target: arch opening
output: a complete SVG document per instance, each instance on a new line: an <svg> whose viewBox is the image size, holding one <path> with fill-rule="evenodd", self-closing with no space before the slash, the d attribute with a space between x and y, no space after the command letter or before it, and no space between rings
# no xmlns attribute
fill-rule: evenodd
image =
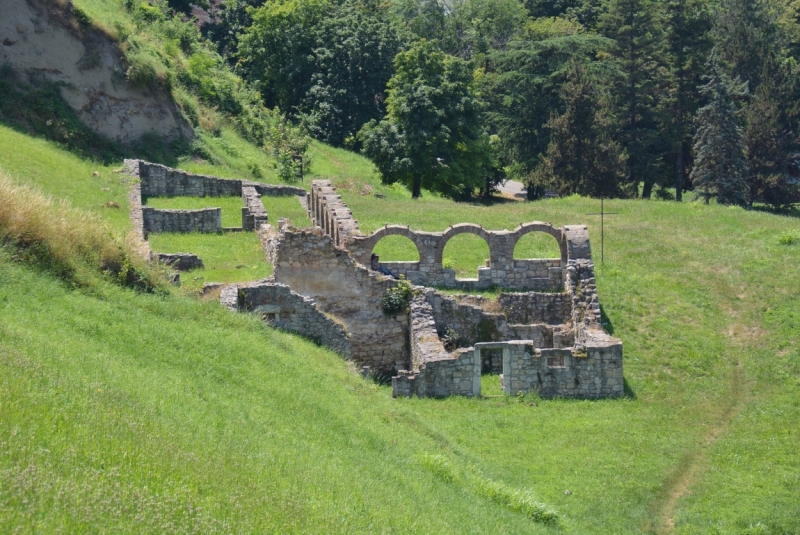
<svg viewBox="0 0 800 535"><path fill-rule="evenodd" d="M478 279L478 268L485 266L490 257L489 243L483 237L470 233L462 233L454 236L447 241L442 252L442 266L446 269L455 269L457 280Z"/></svg>
<svg viewBox="0 0 800 535"><path fill-rule="evenodd" d="M418 249L416 245L412 240L405 236L399 235L388 235L381 238L373 247L372 254L378 254L381 262L418 262L420 258Z"/></svg>
<svg viewBox="0 0 800 535"><path fill-rule="evenodd" d="M556 239L551 235L545 232L534 231L524 235L518 240L515 246L513 257L515 260L524 259L550 259L561 258L561 250L560 245Z"/></svg>

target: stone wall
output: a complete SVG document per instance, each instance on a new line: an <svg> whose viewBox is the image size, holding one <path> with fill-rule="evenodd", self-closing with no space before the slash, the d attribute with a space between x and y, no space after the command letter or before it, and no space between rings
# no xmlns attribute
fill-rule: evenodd
<svg viewBox="0 0 800 535"><path fill-rule="evenodd" d="M414 243L419 253L419 261L405 262L381 262L385 267L397 275L403 275L415 285L459 288L467 290L474 289L484 289L494 285L510 289L548 291L558 291L564 289L563 269L566 265L566 246L562 231L547 223L534 222L522 224L512 231L489 231L478 225L470 224L453 225L443 232L425 232L411 230L408 226L388 225L368 236L352 233L343 241L353 256L364 265L369 265L370 257L375 246L382 238L392 235L404 236ZM478 266L476 279L457 279L455 270L443 268L442 255L448 241L455 236L466 233L478 235L487 242L490 252L487 266ZM514 250L519 239L530 232L543 232L552 236L559 244L561 259L514 259Z"/></svg>
<svg viewBox="0 0 800 535"><path fill-rule="evenodd" d="M560 323L546 322L532 314L525 318L516 317L510 318L507 310L486 311L496 307L489 299L479 296L468 296L446 295L428 288L424 294L427 301L431 305L439 334L444 335L447 329L451 329L458 335L459 343L464 346L482 342L522 339L533 340L536 347L560 347L572 341L570 330L566 324L570 319L570 312L568 308ZM518 295L513 300L529 310L537 310L537 299L543 295L551 295L555 296L559 294L500 294L500 298L506 295ZM547 316L546 319L557 320L555 316ZM530 303L525 301L530 298Z"/></svg>
<svg viewBox="0 0 800 535"><path fill-rule="evenodd" d="M337 246L344 245L351 236L360 235L358 223L353 217L352 212L342 200L329 180L314 180L312 184L308 204L309 216L313 225L320 228L324 233L330 237Z"/></svg>
<svg viewBox="0 0 800 535"><path fill-rule="evenodd" d="M386 290L396 286L397 281L382 276L356 264L345 249L336 247L331 238L318 229L308 230L294 229L282 220L277 230L266 228L262 240L266 242L266 253L273 264L275 282L289 285L294 292L314 299L319 309L341 321L350 335L352 358L358 365L370 367L374 373L381 374L407 368L410 361L408 342L408 313L387 315L382 311L381 300Z"/></svg>
<svg viewBox="0 0 800 535"><path fill-rule="evenodd" d="M288 285L266 282L238 285L236 309L257 313L270 325L300 334L330 348L346 358L350 358L352 353L350 339L345 327L324 314L319 310L314 300L292 291Z"/></svg>
<svg viewBox="0 0 800 535"><path fill-rule="evenodd" d="M242 187L242 199L244 206L242 209L242 229L245 231L252 231L260 228L262 224L266 223L268 219L268 215L261 200L261 194L259 194L255 187L248 185Z"/></svg>
<svg viewBox="0 0 800 535"><path fill-rule="evenodd" d="M498 301L509 322L518 324L543 323L554 325L569 323L571 319L572 309L572 298L567 292L555 293L544 293L528 292L526 293L501 293L498 297Z"/></svg>
<svg viewBox="0 0 800 535"><path fill-rule="evenodd" d="M602 340L596 340L582 351L575 348L558 349L534 348L532 342L528 340L511 341L500 344L476 344L475 351L479 352L483 350L503 346L503 373L501 383L506 394L515 395L519 392L537 392L543 397L598 398L621 396L624 392L622 360L622 344L617 340L607 336Z"/></svg>
<svg viewBox="0 0 800 535"><path fill-rule="evenodd" d="M174 232L181 233L197 232L204 233L222 232L221 208L210 208L198 210L177 210L155 209L144 205L141 209L144 231L145 235L152 233Z"/></svg>
<svg viewBox="0 0 800 535"><path fill-rule="evenodd" d="M210 176L198 175L156 164L138 160L138 174L142 187L141 192L143 197L173 197L177 196L204 197L241 196L242 181L225 179Z"/></svg>
<svg viewBox="0 0 800 535"><path fill-rule="evenodd" d="M196 254L188 253L153 253L151 257L152 258L164 264L168 265L174 269L180 271L186 271L204 267L203 261Z"/></svg>

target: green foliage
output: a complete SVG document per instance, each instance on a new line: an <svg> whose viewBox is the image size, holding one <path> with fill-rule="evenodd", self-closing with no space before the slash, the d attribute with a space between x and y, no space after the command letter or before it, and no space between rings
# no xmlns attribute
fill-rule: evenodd
<svg viewBox="0 0 800 535"><path fill-rule="evenodd" d="M397 281L396 285L387 289L381 299L381 305L385 314L392 315L407 311L409 303L413 295L413 289L409 281L401 278Z"/></svg>
<svg viewBox="0 0 800 535"><path fill-rule="evenodd" d="M627 197L632 195L630 184L625 184L624 168L627 157L619 143L613 138L614 124L610 116L608 96L602 92L601 86L579 62L575 61L568 70L566 83L562 87L562 97L566 105L564 115L554 116L544 125L550 132L550 142L541 163L533 174L533 182L556 190L562 195L580 194L596 197Z"/></svg>
<svg viewBox="0 0 800 535"><path fill-rule="evenodd" d="M480 118L480 103L472 91L472 74L463 61L439 51L431 42L420 41L409 50L398 54L395 59L396 73L388 84L387 115L380 123L371 120L361 131L359 136L363 144L363 152L374 161L386 184L399 183L411 190L413 198L419 198L422 187L452 197L470 195L473 189L480 186L491 163L487 149L488 139L481 131Z"/></svg>
<svg viewBox="0 0 800 535"><path fill-rule="evenodd" d="M747 95L747 84L740 82L738 78L732 81L721 70L716 52L713 51L707 63L706 85L701 88L701 94L709 100L708 104L698 110L696 119L697 127L694 142L696 161L690 178L706 203L711 197L723 204L748 205L747 194L749 189L746 180L748 173L746 157L746 146L733 99Z"/></svg>
<svg viewBox="0 0 800 535"><path fill-rule="evenodd" d="M780 245L789 246L800 245L800 231L794 230L782 233L778 238L778 242Z"/></svg>

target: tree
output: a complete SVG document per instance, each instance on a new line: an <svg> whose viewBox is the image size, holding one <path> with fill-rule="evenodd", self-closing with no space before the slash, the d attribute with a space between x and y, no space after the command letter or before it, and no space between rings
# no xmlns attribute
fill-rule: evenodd
<svg viewBox="0 0 800 535"><path fill-rule="evenodd" d="M626 156L620 145L612 138L613 124L608 112L607 96L603 94L598 83L579 61L574 60L569 67L566 83L562 87L565 110L560 116L554 113L545 126L551 133L547 150L535 172L539 183L555 189L562 195L579 194L597 197L630 197L634 192L630 183L624 183Z"/></svg>
<svg viewBox="0 0 800 535"><path fill-rule="evenodd" d="M614 43L598 35L579 34L555 36L539 41L529 40L512 42L507 51L497 52L490 57L489 71L486 76L484 95L488 103L487 121L498 137L497 150L511 177L526 183L530 200L537 198L537 193L543 193L543 185L536 182L533 172L539 165L550 141L550 130L544 126L554 114L560 115L565 108L563 87L569 70L576 61L595 83L607 88L616 75L613 63L599 59Z"/></svg>
<svg viewBox="0 0 800 535"><path fill-rule="evenodd" d="M393 60L401 46L400 38L389 22L380 17L379 6L357 2L347 1L339 5L334 5L317 28L316 47L313 52L311 86L300 105L311 133L314 137L338 146L353 142L359 129L370 120L380 118L384 112L384 90L393 73Z"/></svg>
<svg viewBox="0 0 800 535"><path fill-rule="evenodd" d="M375 163L385 183L401 183L412 191L412 198L419 198L423 187L453 197L471 194L474 189L482 186L486 170L490 165L488 140L480 129L480 104L472 90L473 77L466 62L442 52L427 40L421 40L408 50L397 55L394 62L396 73L388 83L387 114L380 122L372 121L366 124L359 134L364 153Z"/></svg>
<svg viewBox="0 0 800 535"><path fill-rule="evenodd" d="M706 63L708 74L703 77L707 82L700 90L701 95L709 102L698 110L696 118L697 131L694 137L695 165L690 174L698 195L706 201L713 197L721 204L747 206L748 187L747 182L748 170L744 137L733 100L747 95L747 82L741 83L738 78L733 81L722 72L717 53L715 48Z"/></svg>
<svg viewBox="0 0 800 535"><path fill-rule="evenodd" d="M602 33L616 42L612 50L619 63L622 76L617 83L616 92L620 108L619 115L622 122L623 144L628 155L629 179L634 184L644 183L642 198L649 198L656 179L650 165L659 155L661 151L655 149L658 139L658 119L657 110L664 83L662 66L659 61L660 53L659 47L662 27L658 18L654 3L650 0L610 0L607 12L600 18L600 28Z"/></svg>
<svg viewBox="0 0 800 535"><path fill-rule="evenodd" d="M664 120L663 133L669 133L672 142L674 159L676 200L681 202L686 170L689 166L693 117L699 105L699 87L705 61L712 45L710 36L711 24L711 15L706 2L699 0L669 0L663 4L666 17L666 55L669 72L669 96L663 99L664 109L660 115Z"/></svg>

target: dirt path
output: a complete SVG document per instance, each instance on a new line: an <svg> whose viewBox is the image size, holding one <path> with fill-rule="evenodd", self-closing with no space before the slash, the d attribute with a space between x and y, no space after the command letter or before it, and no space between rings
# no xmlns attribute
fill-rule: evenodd
<svg viewBox="0 0 800 535"><path fill-rule="evenodd" d="M672 475L662 491L654 517L658 523L658 528L654 531L659 535L669 535L674 533L675 523L674 515L678 501L684 496L688 494L700 478L707 465L707 456L708 448L721 436L726 432L732 420L740 411L747 396L746 392L747 386L742 376L741 366L738 364L734 367L731 379L731 393L720 413L715 424L705 436L699 446L684 457L675 469Z"/></svg>

